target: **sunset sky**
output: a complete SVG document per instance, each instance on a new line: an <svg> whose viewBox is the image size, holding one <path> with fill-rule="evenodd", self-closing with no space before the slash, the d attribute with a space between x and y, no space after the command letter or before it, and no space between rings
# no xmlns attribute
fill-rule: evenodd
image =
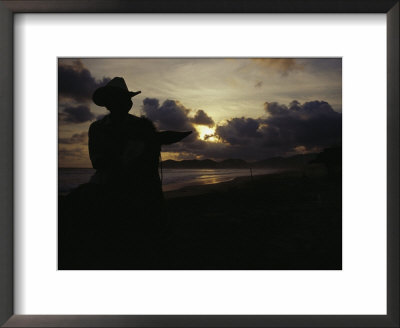
<svg viewBox="0 0 400 328"><path fill-rule="evenodd" d="M87 148L89 124L108 113L107 109L95 105L91 99L94 90L114 77L123 77L131 91L142 90L141 94L133 98L133 107L130 113L134 115L144 115L153 121L159 130L194 131L192 136L179 143L163 147L162 159L215 159L240 158L248 161L259 160L277 156L287 156L299 153L315 152L341 142L342 113L342 63L340 58L289 59L270 58L188 59L59 59L58 85L59 89L59 167L91 167Z"/></svg>

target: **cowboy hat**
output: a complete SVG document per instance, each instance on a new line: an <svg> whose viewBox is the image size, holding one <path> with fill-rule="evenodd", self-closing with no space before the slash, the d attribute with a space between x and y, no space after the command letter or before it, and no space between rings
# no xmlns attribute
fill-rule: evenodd
<svg viewBox="0 0 400 328"><path fill-rule="evenodd" d="M104 86L96 89L92 97L95 104L99 106L106 106L107 99L111 97L116 97L126 95L133 97L141 93L141 91L133 92L128 90L125 80L121 77L115 77Z"/></svg>

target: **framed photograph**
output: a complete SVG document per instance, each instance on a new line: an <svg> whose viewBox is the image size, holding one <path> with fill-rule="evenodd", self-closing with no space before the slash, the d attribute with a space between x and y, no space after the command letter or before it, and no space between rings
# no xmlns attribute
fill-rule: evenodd
<svg viewBox="0 0 400 328"><path fill-rule="evenodd" d="M330 326L399 327L398 251L399 123L398 83L399 1L307 2L281 1L186 4L181 2L148 2L0 1L2 28L0 60L5 71L2 76L1 183L1 292L4 297L0 307L1 324L7 327L195 326L270 327Z"/></svg>
<svg viewBox="0 0 400 328"><path fill-rule="evenodd" d="M160 270L342 270L342 173L341 58L58 58L58 187L59 191L58 222L58 270L104 269ZM283 101L282 89L288 94L302 93L300 101L292 98L288 104L263 101L267 92L270 98ZM144 91L129 91L128 85L139 85ZM299 80L308 86L298 90ZM319 96L315 90L318 85L323 92Z"/></svg>

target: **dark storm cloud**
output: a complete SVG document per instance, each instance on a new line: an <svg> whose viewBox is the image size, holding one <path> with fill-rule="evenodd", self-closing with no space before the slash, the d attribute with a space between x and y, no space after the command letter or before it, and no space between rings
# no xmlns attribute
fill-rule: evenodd
<svg viewBox="0 0 400 328"><path fill-rule="evenodd" d="M86 145L88 142L88 133L89 132L85 131L81 133L77 133L73 134L70 138L59 138L59 144L81 144Z"/></svg>
<svg viewBox="0 0 400 328"><path fill-rule="evenodd" d="M276 156L283 156L296 153L300 149L304 152L311 152L320 151L324 148L336 145L341 143L342 125L342 115L332 109L329 103L322 101L313 101L302 104L297 101L293 101L287 106L274 102L265 104L265 111L268 116L255 119L242 117L229 119L225 124L216 126L215 136L220 139L223 143L213 143L197 140L197 149L190 148L191 144L174 146L174 151L179 151L179 146L181 151L205 158L223 159L228 158L241 158L247 160L258 160Z"/></svg>
<svg viewBox="0 0 400 328"><path fill-rule="evenodd" d="M215 123L211 117L206 114L203 110L198 110L195 115L191 120L192 123L200 125L205 125L211 127L215 125Z"/></svg>
<svg viewBox="0 0 400 328"><path fill-rule="evenodd" d="M80 60L75 60L72 65L64 64L59 62L58 71L58 89L60 98L69 98L73 99L78 102L89 102L91 99L93 93L97 88L102 86L109 82L111 78L104 77L100 80L95 79L87 68L85 68Z"/></svg>
<svg viewBox="0 0 400 328"><path fill-rule="evenodd" d="M239 158L247 160L258 160L276 156L283 156L295 153L300 149L304 152L318 151L341 142L342 122L342 115L332 109L329 103L322 101L313 101L302 104L295 100L287 106L275 102L265 103L266 116L255 118L235 117L217 126L213 137L217 138L222 142L216 143L198 139L197 132L182 142L163 147L163 151L174 152L183 158L195 157L220 159L233 158ZM143 104L143 110L147 117L153 121L160 130L175 130L179 131L194 130L194 118L189 116L191 110L184 107L181 103L169 100L160 105L158 100L146 98Z"/></svg>
<svg viewBox="0 0 400 328"><path fill-rule="evenodd" d="M256 138L260 138L262 136L258 129L260 125L260 121L250 118L234 118L228 121L226 125L217 126L216 130L216 134L222 139L232 145L245 145L252 141L252 139Z"/></svg>
<svg viewBox="0 0 400 328"><path fill-rule="evenodd" d="M296 152L296 148L300 147L305 151L313 151L322 149L337 144L341 142L342 124L342 117L341 113L335 112L327 102L321 101L314 101L301 104L297 101L292 101L289 106L279 104L275 102L269 103L265 103L265 110L269 117L256 119L246 118L233 118L223 125L217 126L216 135L225 142L227 150L231 150L233 155L246 159L260 159L275 156L283 156L290 153Z"/></svg>
<svg viewBox="0 0 400 328"><path fill-rule="evenodd" d="M297 101L292 101L288 107L277 103L265 103L265 111L269 114L268 118L263 121L264 125L261 129L265 146L273 146L278 145L282 147L288 149L299 146L303 146L307 148L330 146L341 141L342 127L342 117L341 113L335 112L330 105L330 104L324 101L313 101L302 104Z"/></svg>
<svg viewBox="0 0 400 328"><path fill-rule="evenodd" d="M82 123L94 120L96 117L90 110L88 106L82 105L78 105L80 106L71 106L64 108L64 109L60 114L60 121L66 123Z"/></svg>
<svg viewBox="0 0 400 328"><path fill-rule="evenodd" d="M192 142L198 138L198 134L191 121L191 118L189 117L190 109L185 107L177 101L169 100L164 101L162 105L160 106L158 99L150 98L144 98L142 109L146 117L153 121L159 130L193 131L193 133L188 137L184 139L184 142Z"/></svg>
<svg viewBox="0 0 400 328"><path fill-rule="evenodd" d="M159 101L156 99L145 98L143 102L143 106L142 108L146 116L155 123L160 130L183 129L192 129L193 127L188 116L190 110L186 108L178 102L171 100L166 100L160 107Z"/></svg>

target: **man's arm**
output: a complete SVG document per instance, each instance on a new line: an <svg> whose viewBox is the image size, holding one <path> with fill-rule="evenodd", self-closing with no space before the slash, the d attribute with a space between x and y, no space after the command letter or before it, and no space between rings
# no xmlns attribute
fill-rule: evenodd
<svg viewBox="0 0 400 328"><path fill-rule="evenodd" d="M167 145L175 143L180 141L192 133L192 131L181 132L171 131L165 131L161 132L157 132L157 136L159 141L161 145Z"/></svg>

